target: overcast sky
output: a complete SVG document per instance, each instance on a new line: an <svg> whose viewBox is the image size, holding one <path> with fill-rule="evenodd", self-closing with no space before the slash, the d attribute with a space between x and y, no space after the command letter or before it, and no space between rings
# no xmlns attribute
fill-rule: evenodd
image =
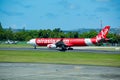
<svg viewBox="0 0 120 80"><path fill-rule="evenodd" d="M120 0L0 0L0 21L2 24L4 28L12 27L13 28L17 29L21 29L24 27L27 29L49 29L60 28L63 30L70 30L82 28L100 28L100 22L102 19L103 26L108 25L109 25L114 28L116 27L120 27Z"/></svg>

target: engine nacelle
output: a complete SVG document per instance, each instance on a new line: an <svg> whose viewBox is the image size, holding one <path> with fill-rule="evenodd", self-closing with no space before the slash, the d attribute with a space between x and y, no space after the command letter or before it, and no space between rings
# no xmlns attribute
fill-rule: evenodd
<svg viewBox="0 0 120 80"><path fill-rule="evenodd" d="M56 45L54 44L49 44L48 43L47 48L56 48Z"/></svg>

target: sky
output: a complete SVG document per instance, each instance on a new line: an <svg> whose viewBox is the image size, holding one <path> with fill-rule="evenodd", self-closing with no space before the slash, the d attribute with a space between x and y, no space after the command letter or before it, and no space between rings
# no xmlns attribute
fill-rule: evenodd
<svg viewBox="0 0 120 80"><path fill-rule="evenodd" d="M103 28L105 25L109 25L113 28L117 28L120 27L120 0L0 0L0 21L3 27L4 28L8 28L10 27L16 29L23 29L25 26L25 29L33 29L37 30L42 29L49 29L60 28L63 30L71 30L83 28L101 28L101 22Z"/></svg>

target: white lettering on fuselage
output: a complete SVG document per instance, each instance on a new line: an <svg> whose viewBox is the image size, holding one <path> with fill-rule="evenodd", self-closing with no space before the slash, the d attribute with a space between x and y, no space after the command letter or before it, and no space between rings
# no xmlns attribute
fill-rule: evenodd
<svg viewBox="0 0 120 80"><path fill-rule="evenodd" d="M37 43L55 43L61 40L59 39L39 39L38 38ZM64 39L63 42L65 43L69 43L69 39Z"/></svg>

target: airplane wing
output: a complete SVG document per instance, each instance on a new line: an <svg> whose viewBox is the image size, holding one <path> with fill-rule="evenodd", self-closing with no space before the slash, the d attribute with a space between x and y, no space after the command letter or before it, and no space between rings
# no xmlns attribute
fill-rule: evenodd
<svg viewBox="0 0 120 80"><path fill-rule="evenodd" d="M61 48L62 51L64 51L68 49L68 50L72 50L74 49L70 47L74 45L72 44L67 44L63 42L63 39L61 39L61 40L55 43L56 47L57 49L57 47Z"/></svg>
<svg viewBox="0 0 120 80"><path fill-rule="evenodd" d="M55 43L57 49L57 47L59 47L63 50L66 50L67 49L67 45L61 40Z"/></svg>

